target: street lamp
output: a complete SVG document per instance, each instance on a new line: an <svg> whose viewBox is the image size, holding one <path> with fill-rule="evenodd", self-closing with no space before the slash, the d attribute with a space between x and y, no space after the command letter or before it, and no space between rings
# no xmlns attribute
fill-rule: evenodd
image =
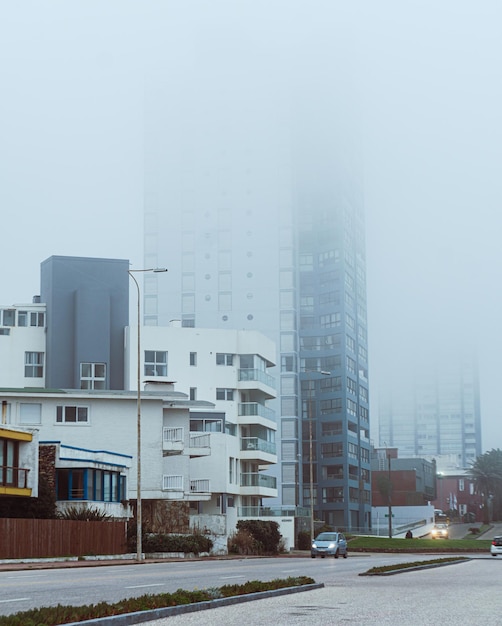
<svg viewBox="0 0 502 626"><path fill-rule="evenodd" d="M140 290L139 285L133 273L140 272L167 272L167 268L152 268L150 269L129 269L128 273L135 283L137 291L137 504L136 508L137 528L137 560L141 561L143 557L142 552L142 511L141 488L141 390L140 386L141 370L141 352L140 329Z"/></svg>
<svg viewBox="0 0 502 626"><path fill-rule="evenodd" d="M312 401L310 385L309 383L308 415L309 421L309 456L310 490L310 523L311 541L313 541L315 532L314 517L314 491L313 468L313 428ZM328 377L332 372L319 370L306 370L307 372L320 374Z"/></svg>
<svg viewBox="0 0 502 626"><path fill-rule="evenodd" d="M384 442L388 464L388 481L387 492L388 498L388 534L390 539L392 539L392 493L391 470L391 455L387 446L387 442Z"/></svg>

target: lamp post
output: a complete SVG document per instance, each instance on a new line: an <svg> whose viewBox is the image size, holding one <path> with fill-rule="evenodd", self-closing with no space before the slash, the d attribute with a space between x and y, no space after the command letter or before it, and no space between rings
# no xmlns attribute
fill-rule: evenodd
<svg viewBox="0 0 502 626"><path fill-rule="evenodd" d="M392 493L391 470L391 456L388 448L386 442L384 442L386 447L386 453L388 464L388 484L387 488L388 502L388 535L391 540L392 536Z"/></svg>
<svg viewBox="0 0 502 626"><path fill-rule="evenodd" d="M133 273L138 272L167 272L167 268L152 268L150 269L129 269L128 273L135 283L137 291L137 503L136 507L137 529L137 560L141 561L143 556L142 553L142 510L141 487L141 390L140 386L141 370L141 351L140 328L141 324L140 315L140 290L139 285Z"/></svg>
<svg viewBox="0 0 502 626"><path fill-rule="evenodd" d="M313 401L311 394L310 383L309 386L308 412L309 424L309 469L310 477L309 475L310 483L310 525L311 541L313 541L315 532L314 515L314 491L313 468L313 414L312 407ZM330 376L331 372L318 370L307 370L307 372L316 373L326 376Z"/></svg>

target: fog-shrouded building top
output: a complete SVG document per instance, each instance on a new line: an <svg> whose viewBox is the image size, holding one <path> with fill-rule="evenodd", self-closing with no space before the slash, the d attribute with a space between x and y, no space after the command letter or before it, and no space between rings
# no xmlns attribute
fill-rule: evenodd
<svg viewBox="0 0 502 626"><path fill-rule="evenodd" d="M202 100L196 97L195 84L182 92L173 92L168 81L156 84L149 101L145 149L145 267L168 266L168 275L144 275L144 323L162 326L177 318L184 327L226 328L259 330L277 343L279 392L276 410L281 441L279 470L280 504L309 506L313 496L316 517L336 527L368 527L370 508L370 484L366 281L363 204L355 144L348 139L349 117L342 114L335 91L323 90L307 101L282 99L273 88L265 105L250 109L244 94L253 95L249 85L242 92L224 89ZM313 495L310 488L310 462L313 466Z"/></svg>

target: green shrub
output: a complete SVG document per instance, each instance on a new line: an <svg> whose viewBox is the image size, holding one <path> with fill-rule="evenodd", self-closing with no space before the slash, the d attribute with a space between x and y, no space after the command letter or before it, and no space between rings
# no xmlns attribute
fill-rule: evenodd
<svg viewBox="0 0 502 626"><path fill-rule="evenodd" d="M211 552L213 545L213 541L208 537L200 533L196 533L189 535L153 534L146 534L143 539L142 546L144 552L177 552L199 554L202 552Z"/></svg>
<svg viewBox="0 0 502 626"><path fill-rule="evenodd" d="M256 542L256 549L258 549L260 554L278 554L280 549L281 535L279 531L279 524L273 521L257 520L239 520L236 527L238 532L242 530L250 534Z"/></svg>
<svg viewBox="0 0 502 626"><path fill-rule="evenodd" d="M227 542L227 549L230 554L249 555L257 555L261 553L262 546L256 540L251 533L244 529L241 529L231 535Z"/></svg>
<svg viewBox="0 0 502 626"><path fill-rule="evenodd" d="M310 532L305 531L301 531L298 533L297 542L297 548L300 550L309 550L311 547L311 543Z"/></svg>
<svg viewBox="0 0 502 626"><path fill-rule="evenodd" d="M96 507L89 507L87 506L83 507L71 506L62 512L58 513L58 518L66 520L79 521L104 521L108 519L112 519L112 517Z"/></svg>

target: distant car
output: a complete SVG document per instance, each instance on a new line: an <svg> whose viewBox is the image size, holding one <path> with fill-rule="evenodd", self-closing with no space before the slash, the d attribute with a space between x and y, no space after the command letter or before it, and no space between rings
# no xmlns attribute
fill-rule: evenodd
<svg viewBox="0 0 502 626"><path fill-rule="evenodd" d="M322 558L326 556L333 556L337 558L341 555L345 558L347 558L347 542L343 533L337 532L322 532L313 540L311 548L311 557L314 558L318 555Z"/></svg>
<svg viewBox="0 0 502 626"><path fill-rule="evenodd" d="M448 539L449 537L448 525L446 524L436 524L432 530L431 533L432 539Z"/></svg>
<svg viewBox="0 0 502 626"><path fill-rule="evenodd" d="M490 551L492 556L495 557L502 553L502 536L495 536L492 540L491 546L490 547Z"/></svg>

